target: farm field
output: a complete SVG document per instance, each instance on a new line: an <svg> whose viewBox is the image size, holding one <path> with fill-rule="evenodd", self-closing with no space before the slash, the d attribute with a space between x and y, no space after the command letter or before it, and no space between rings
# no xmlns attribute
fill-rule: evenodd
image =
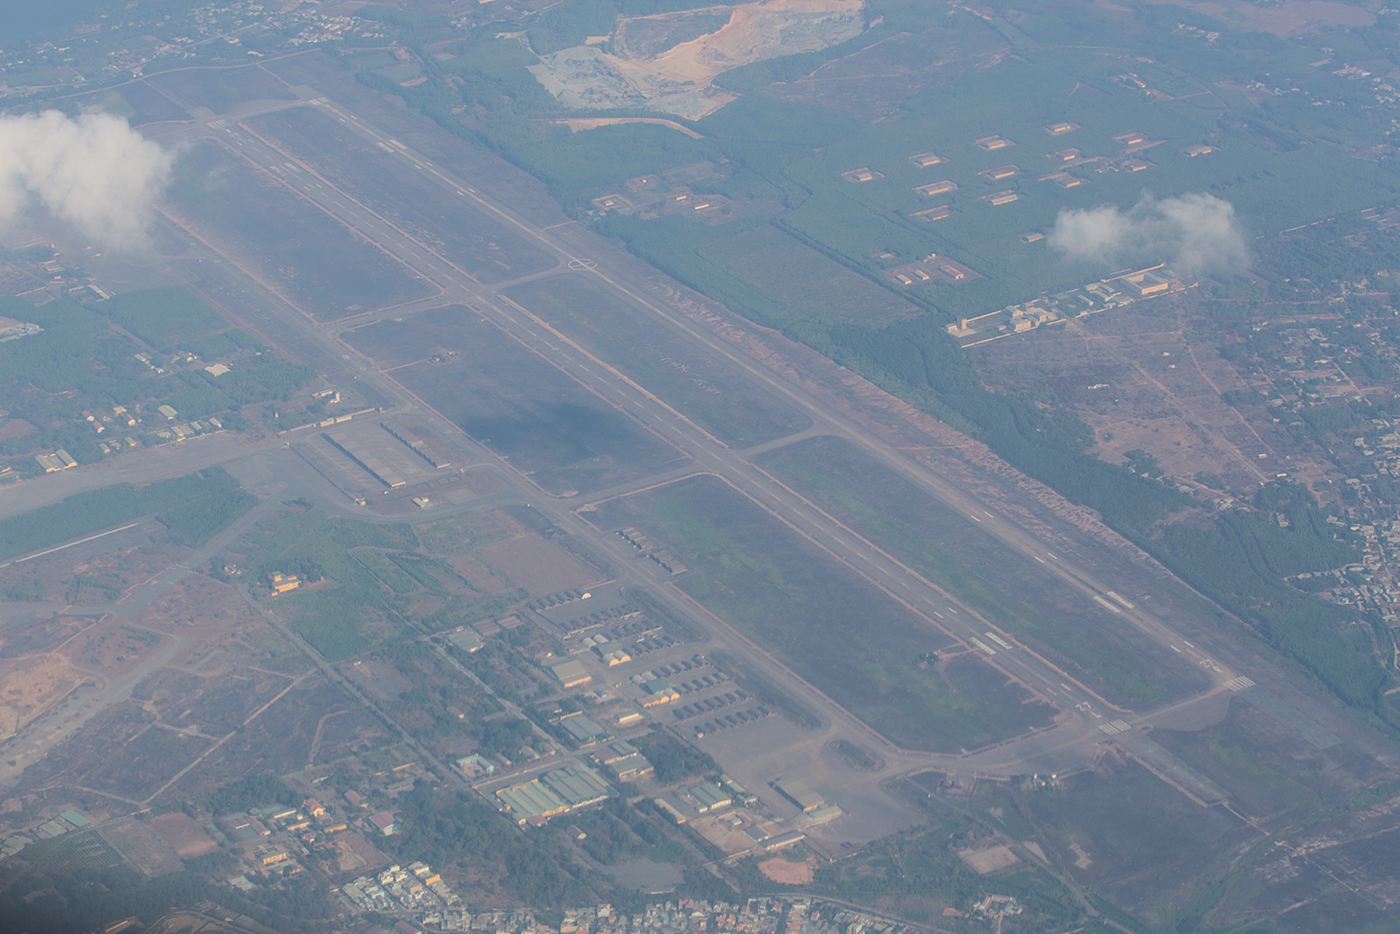
<svg viewBox="0 0 1400 934"><path fill-rule="evenodd" d="M302 107L272 113L248 121L248 125L367 206L429 246L482 283L492 284L554 268L556 260L518 233L469 205L464 199L449 200L439 180L412 169L403 160L373 145L319 110Z"/></svg>
<svg viewBox="0 0 1400 934"><path fill-rule="evenodd" d="M1206 684L1204 677L1161 646L1120 623L1089 599L1040 569L1029 558L980 531L963 516L840 439L819 436L762 455L757 461L763 468L987 619L1066 668L1107 698L1120 705L1154 705L1194 693Z"/></svg>
<svg viewBox="0 0 1400 934"><path fill-rule="evenodd" d="M652 315L636 309L581 275L567 273L509 289L507 295L615 366L692 419L725 443L738 448L763 443L809 427L809 420L721 360L669 329Z"/></svg>
<svg viewBox="0 0 1400 934"><path fill-rule="evenodd" d="M256 273L318 321L329 321L433 295L434 288L377 248L300 199L292 198L269 176L254 169L216 143L202 142L194 144L179 162L171 190L173 210L177 218L236 255Z"/></svg>
<svg viewBox="0 0 1400 934"><path fill-rule="evenodd" d="M584 391L571 378L533 354L468 309L452 305L398 321L381 322L348 332L344 339L385 369L395 368L394 378L463 430L498 453L542 488L557 495L572 495L639 478L680 463L681 454L640 425Z"/></svg>
<svg viewBox="0 0 1400 934"><path fill-rule="evenodd" d="M974 748L1049 723L1053 711L975 655L943 655L954 644L950 637L899 604L715 478L699 477L604 503L587 518L603 531L636 526L669 546L691 570L677 586L893 742L905 748L944 751Z"/></svg>

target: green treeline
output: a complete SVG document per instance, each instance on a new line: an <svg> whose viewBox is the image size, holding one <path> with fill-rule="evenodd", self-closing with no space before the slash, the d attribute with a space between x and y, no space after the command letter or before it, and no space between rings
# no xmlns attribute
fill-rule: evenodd
<svg viewBox="0 0 1400 934"><path fill-rule="evenodd" d="M237 480L219 467L138 488L126 482L71 496L61 502L0 521L0 560L14 558L153 514L181 542L194 547L204 543L256 504L256 497L242 490Z"/></svg>
<svg viewBox="0 0 1400 934"><path fill-rule="evenodd" d="M632 741L654 767L657 780L665 785L691 777L697 777L708 772L717 772L719 767L715 760L708 754L677 739L668 734L657 732Z"/></svg>
<svg viewBox="0 0 1400 934"><path fill-rule="evenodd" d="M596 901L598 889L611 889L605 880L576 863L558 838L548 834L520 834L510 820L468 792L458 792L454 800L437 794L422 783L410 794L403 796L397 820L402 837L399 849L405 859L418 859L437 867L471 864L471 871L500 876L500 885L519 901L537 908L559 908Z"/></svg>

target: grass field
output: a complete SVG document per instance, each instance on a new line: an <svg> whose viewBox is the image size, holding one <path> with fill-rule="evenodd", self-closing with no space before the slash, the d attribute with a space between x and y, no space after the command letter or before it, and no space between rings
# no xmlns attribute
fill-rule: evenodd
<svg viewBox="0 0 1400 934"><path fill-rule="evenodd" d="M810 421L727 364L683 338L652 315L637 308L581 275L567 274L540 280L509 290L510 297L608 361L730 446L741 447L762 443L808 427Z"/></svg>
<svg viewBox="0 0 1400 934"><path fill-rule="evenodd" d="M1016 235L1029 230L1049 231L1059 210L1112 204L1128 208L1148 189L1159 197L1205 191L1234 203L1247 234L1263 234L1393 198L1395 179L1374 163L1348 158L1323 146L1283 147L1248 122L1253 105L1240 100L1245 119L1235 120L1211 84L1169 63L1132 63L1065 50L1039 49L1028 59L1004 61L994 68L972 70L902 103L911 113L900 120L868 125L788 165L789 176L815 193L783 222L875 272L868 255L876 249L936 251L968 264L988 278L962 287L934 286L929 297L941 308L958 315L992 309L1030 297L1064 280L1107 272L1068 265L1043 243L1022 245ZM1125 150L1113 137L1136 131L1162 143L1134 155L1152 165L1143 172L1097 172ZM1038 180L1060 169L1049 155L1070 147L1097 161L1070 169L1087 183L1069 190ZM910 217L913 212L946 202L960 213L928 225ZM923 199L912 188L945 178L959 184L957 192ZM867 165L886 177L854 186L840 178L840 172ZM1020 200L997 208L979 200L983 194L1008 188L1021 194ZM1022 169L1014 178L990 182L976 173L1008 163ZM1171 99L1148 95L1116 78L1129 71ZM917 167L907 157L931 149L947 161L928 168ZM1014 143L1009 147L985 152L974 141L995 134ZM1053 137L1043 127L1064 119L1081 128ZM1187 157L1182 147L1205 142L1217 150L1203 157ZM1326 195L1307 179L1329 177Z"/></svg>
<svg viewBox="0 0 1400 934"><path fill-rule="evenodd" d="M482 513L469 513L461 516L415 527L416 532L424 550L436 554L453 554L467 551L508 538L510 534L489 515Z"/></svg>
<svg viewBox="0 0 1400 934"><path fill-rule="evenodd" d="M244 491L232 476L218 467L138 488L128 484L118 484L70 496L63 501L0 521L0 560L17 557L155 514L170 530L190 545L200 545L254 506L257 498Z"/></svg>
<svg viewBox="0 0 1400 934"><path fill-rule="evenodd" d="M227 112L233 105L250 100L294 100L295 96L285 84L266 71L255 66L215 70L184 69L155 76L149 81L155 86L171 93L178 101L196 107L203 107L218 113Z"/></svg>
<svg viewBox="0 0 1400 934"><path fill-rule="evenodd" d="M95 310L108 316L113 322L152 346L159 348L205 336L228 327L228 322L184 288L171 287L145 290L118 295L97 305Z"/></svg>
<svg viewBox="0 0 1400 934"><path fill-rule="evenodd" d="M557 261L529 240L452 193L438 179L407 164L403 159L382 150L317 109L299 108L267 114L250 122L262 133L269 134L290 153L314 166L320 173L361 201L435 248L444 258L460 267L481 282L496 283L552 268Z"/></svg>
<svg viewBox="0 0 1400 934"><path fill-rule="evenodd" d="M380 525L333 518L320 511L298 512L288 511L262 524L230 550L257 581L274 571L306 574L307 567L316 568L324 579L270 600L268 606L329 660L338 660L368 652L413 627L433 632L505 614L530 598L529 592L505 579L492 593L470 582L438 558L422 551L444 555L465 554L509 536L490 516L470 515L422 526L422 538L407 524Z"/></svg>
<svg viewBox="0 0 1400 934"><path fill-rule="evenodd" d="M1280 720L1241 698L1233 700L1225 718L1210 729L1194 732L1158 730L1153 737L1183 761L1227 790L1239 809L1273 827L1298 819L1303 815L1346 803L1359 788L1383 779L1385 772L1374 758L1358 754L1348 743L1318 744L1297 732L1292 718L1285 712Z"/></svg>
<svg viewBox="0 0 1400 934"><path fill-rule="evenodd" d="M356 549L352 554L356 561L393 592L398 595L409 595L421 589L417 581L408 576L383 552L368 548Z"/></svg>
<svg viewBox="0 0 1400 934"><path fill-rule="evenodd" d="M1008 683L1004 675L973 656L956 657L940 666L934 659L952 640L717 479L701 477L607 503L590 517L602 529L638 526L675 549L692 571L678 583L683 590L892 741L907 748L951 751L983 745L1049 722L1051 708L1028 701L1028 692Z"/></svg>
<svg viewBox="0 0 1400 934"><path fill-rule="evenodd" d="M1075 879L1152 922L1161 923L1174 911L1193 900L1228 867L1237 848L1258 839L1260 833L1221 807L1203 808L1132 760L1125 763L1105 762L1103 767L1070 777L1058 787L1040 789L1027 795L1023 809L1040 832L1043 848L1054 853Z"/></svg>
<svg viewBox="0 0 1400 934"><path fill-rule="evenodd" d="M1120 623L1088 598L1037 568L1033 561L985 534L952 509L842 440L821 436L764 454L759 464L981 615L1074 671L1076 675L1115 702L1130 705L1160 703L1201 689L1207 682L1192 666Z"/></svg>
<svg viewBox="0 0 1400 934"><path fill-rule="evenodd" d="M170 194L176 211L219 241L237 245L247 262L317 320L328 321L433 295L433 288L401 264L302 199L294 197L270 176L256 171L215 143L195 143L178 163Z"/></svg>
<svg viewBox="0 0 1400 934"><path fill-rule="evenodd" d="M1127 210L1148 191L1159 199L1204 192L1232 203L1246 239L1392 200L1400 186L1385 165L1349 154L1368 144L1361 119L1338 107L1312 107L1312 102L1345 97L1336 81L1281 45L1268 55L1301 90L1260 107L1229 88L1240 62L1181 46L1179 59L1130 59L1059 45L1017 44L1014 52L985 67L971 67L876 91L897 94L879 106L900 119L853 121L839 117L870 83L837 79L846 60L807 74L817 63L759 64L724 77L724 83L745 90L745 96L699 122L707 159L742 151L742 169L716 188L732 196L754 191L782 197L788 209L772 225L841 260L832 266L878 292L885 267L937 253L967 265L984 277L964 284L934 282L909 286L908 301L950 317L980 314L1110 273L1113 263L1069 262L1046 242L1021 243L1020 233L1051 231L1060 212L1112 204ZM695 288L778 327L797 316L812 324L849 320L885 323L860 303L848 301L810 257L797 257L784 239L733 223L712 227L682 222L620 218L607 221L638 252ZM867 49L852 55L869 75L887 65L886 79L909 73L910 65ZM564 187L576 177L560 151L535 169ZM965 19L950 22L938 49L989 26ZM945 179L956 182L956 191L923 196L914 188ZM865 166L884 176L852 184L841 173ZM915 213L943 204L956 213L931 223ZM1014 177L992 180L977 173L1008 164L1018 168ZM1007 188L1020 198L995 207L981 197ZM1063 170L1083 182L1067 189L1045 179ZM731 276L769 299L742 301ZM920 168L909 157L932 150L944 161ZM1135 132L1152 144L1133 151L1119 139ZM997 135L1012 145L987 151L975 141ZM1062 120L1079 127L1054 136L1045 128ZM1149 163L1143 171L1120 170L1128 158ZM1197 143L1214 151L1192 158L1182 151ZM1056 154L1070 148L1081 153L1068 167ZM1129 49L1139 37L1114 34L1112 41ZM1148 264L1175 259L1168 254L1133 257ZM1091 47L1108 40L1106 35L1080 40ZM620 164L613 188L626 181ZM658 153L655 172L668 166ZM1327 187L1309 183L1326 176Z"/></svg>
<svg viewBox="0 0 1400 934"><path fill-rule="evenodd" d="M397 366L394 377L448 419L510 461L511 465L549 492L562 495L593 490L644 476L682 461L679 452L615 409L580 388L575 381L467 309L457 306L429 311L398 322L384 322L351 331L345 339L384 367Z"/></svg>
<svg viewBox="0 0 1400 934"><path fill-rule="evenodd" d="M762 225L715 240L699 250L703 256L733 274L743 278L779 302L807 310L822 319L877 325L886 324L916 314L920 309L894 293L799 242L772 226Z"/></svg>
<svg viewBox="0 0 1400 934"><path fill-rule="evenodd" d="M363 652L402 631L405 602L388 591L350 550L362 545L382 549L398 549L416 546L416 538L407 526L381 526L330 517L315 510L303 513L288 511L262 524L230 550L242 555L241 563L259 578L274 571L292 570L310 562L319 567L325 579L306 590L286 594L272 601L268 606L329 660L337 660Z"/></svg>

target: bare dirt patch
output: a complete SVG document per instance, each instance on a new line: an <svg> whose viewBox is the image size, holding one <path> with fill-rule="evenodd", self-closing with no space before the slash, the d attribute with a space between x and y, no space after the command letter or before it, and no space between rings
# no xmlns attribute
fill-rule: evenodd
<svg viewBox="0 0 1400 934"><path fill-rule="evenodd" d="M1200 307L1194 294L1183 294L1124 308L1025 338L1013 338L980 347L972 354L988 386L1004 392L1053 390L1056 398L1095 428L1097 445L1090 452L1110 462L1124 462L1131 451L1146 451L1155 457L1165 473L1180 480L1206 474L1222 478L1230 489L1243 489L1259 482L1295 446L1264 406L1233 407L1226 398L1269 388L1244 376L1207 341L1197 341L1193 335L1204 330ZM1301 463L1290 463L1289 470L1300 470Z"/></svg>
<svg viewBox="0 0 1400 934"><path fill-rule="evenodd" d="M37 621L5 630L0 638L0 658L8 659L51 652L93 623L89 618L55 616L48 619Z"/></svg>
<svg viewBox="0 0 1400 934"><path fill-rule="evenodd" d="M388 863L389 858L356 832L348 831L337 835L334 839L339 855L339 869L343 872L366 870L372 870Z"/></svg>
<svg viewBox="0 0 1400 934"><path fill-rule="evenodd" d="M959 849L956 853L960 859L977 873L985 875L1017 864L1021 861L1007 845L997 845L992 847Z"/></svg>
<svg viewBox="0 0 1400 934"><path fill-rule="evenodd" d="M174 812L151 818L147 823L148 827L163 844L182 858L199 856L217 850L218 846L197 822L182 812Z"/></svg>
<svg viewBox="0 0 1400 934"><path fill-rule="evenodd" d="M541 596L586 585L596 581L597 577L582 567L557 546L531 531L511 540L483 548L478 551L479 556L494 569L528 591L533 596Z"/></svg>
<svg viewBox="0 0 1400 934"><path fill-rule="evenodd" d="M496 595L512 589L512 581L503 577L472 555L456 555L445 559L450 567L474 586L489 594Z"/></svg>
<svg viewBox="0 0 1400 934"><path fill-rule="evenodd" d="M299 670L305 667L305 660L257 615L230 585L203 575L191 574L144 610L133 621L144 628L172 634L186 643L168 665L198 674L219 674L251 663L284 671Z"/></svg>
<svg viewBox="0 0 1400 934"><path fill-rule="evenodd" d="M703 135L690 128L671 120L659 118L632 117L630 118L574 118L555 121L556 123L569 126L570 130L575 133L585 130L606 126L633 123L644 123L664 126L678 131L695 139L703 139Z"/></svg>
<svg viewBox="0 0 1400 934"><path fill-rule="evenodd" d="M81 682L85 676L75 671L63 656L56 654L0 661L0 719L0 736L19 730L42 714Z"/></svg>
<svg viewBox="0 0 1400 934"><path fill-rule="evenodd" d="M169 874L182 868L182 862L163 845L145 824L133 818L102 828L101 834L131 865L148 878Z"/></svg>
<svg viewBox="0 0 1400 934"><path fill-rule="evenodd" d="M792 862L782 857L776 857L758 863L759 870L767 878L778 883L788 885L803 885L810 884L814 878L815 866L811 860L800 862Z"/></svg>
<svg viewBox="0 0 1400 934"><path fill-rule="evenodd" d="M713 112L738 96L713 86L713 80L726 71L756 61L829 47L859 35L866 28L862 16L863 0L766 0L735 6L721 28L654 52L669 43L657 40L657 34L690 27L697 11L624 18L619 23L614 44L616 55L591 46L579 46L542 56L540 64L529 67L541 83L565 105L605 109L642 106L695 119ZM635 34L640 41L629 44L628 35Z"/></svg>
<svg viewBox="0 0 1400 934"><path fill-rule="evenodd" d="M127 673L134 669L150 654L169 641L169 637L115 620L107 619L86 630L63 646L59 654L67 658L74 666L84 669L100 671L105 675L118 675Z"/></svg>

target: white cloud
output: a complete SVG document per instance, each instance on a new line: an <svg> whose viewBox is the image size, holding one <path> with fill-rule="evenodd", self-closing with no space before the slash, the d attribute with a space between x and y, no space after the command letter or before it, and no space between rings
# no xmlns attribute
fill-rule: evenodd
<svg viewBox="0 0 1400 934"><path fill-rule="evenodd" d="M1147 194L1127 212L1113 206L1061 211L1047 242L1071 259L1115 263L1126 260L1147 259L1167 261L1183 272L1241 269L1249 261L1245 239L1236 220L1232 204L1206 193L1193 193L1160 201Z"/></svg>
<svg viewBox="0 0 1400 934"><path fill-rule="evenodd" d="M124 119L106 114L86 114L73 118L53 110L36 114L0 117L0 233L15 223L30 207L41 207L108 248L140 246L145 242L151 219L151 205L169 180L174 155L130 128Z"/></svg>

